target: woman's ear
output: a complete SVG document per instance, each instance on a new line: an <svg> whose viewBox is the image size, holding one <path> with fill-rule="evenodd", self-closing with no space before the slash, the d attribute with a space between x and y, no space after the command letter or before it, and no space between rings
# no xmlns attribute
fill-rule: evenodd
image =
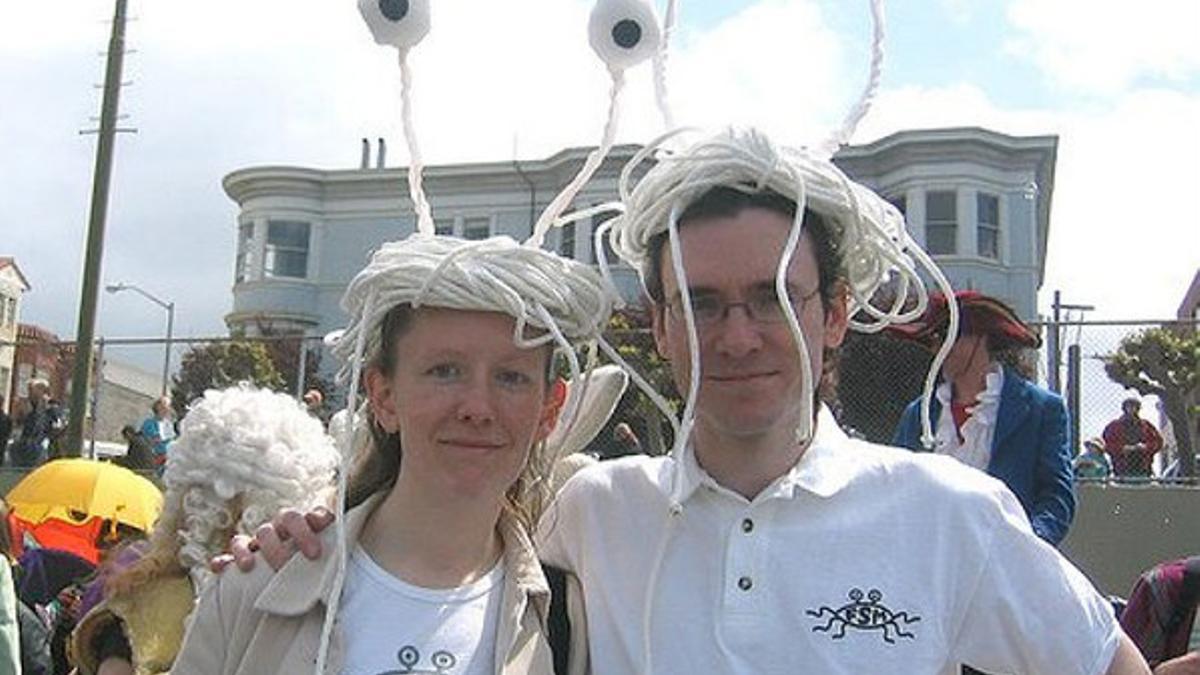
<svg viewBox="0 0 1200 675"><path fill-rule="evenodd" d="M554 428L557 423L560 414L567 397L568 388L564 379L557 377L549 386L539 422L537 441L545 440Z"/></svg>
<svg viewBox="0 0 1200 675"><path fill-rule="evenodd" d="M390 380L383 372L376 368L366 368L366 389L369 403L375 420L386 433L394 433L398 431L399 425L398 411L392 394Z"/></svg>

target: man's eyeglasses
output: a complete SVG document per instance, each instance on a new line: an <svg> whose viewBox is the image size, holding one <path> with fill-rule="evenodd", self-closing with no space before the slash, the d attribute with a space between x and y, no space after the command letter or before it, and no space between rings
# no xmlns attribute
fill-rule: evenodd
<svg viewBox="0 0 1200 675"><path fill-rule="evenodd" d="M694 318L698 327L712 326L724 320L733 307L742 307L751 321L764 324L782 323L786 321L786 312L774 287L766 286L752 289L742 302L729 302L717 292L695 291L690 294L690 302ZM805 304L819 292L820 288L816 288L804 295L794 291L788 294L793 308L798 315L802 310ZM679 319L684 320L684 314L682 297L677 294L668 303L668 309Z"/></svg>

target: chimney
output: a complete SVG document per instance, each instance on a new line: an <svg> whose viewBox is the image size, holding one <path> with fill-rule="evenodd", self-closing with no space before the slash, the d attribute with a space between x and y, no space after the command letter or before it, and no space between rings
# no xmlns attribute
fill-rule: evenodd
<svg viewBox="0 0 1200 675"><path fill-rule="evenodd" d="M384 138L378 138L378 145L377 168L380 169L385 169L386 153L386 146Z"/></svg>
<svg viewBox="0 0 1200 675"><path fill-rule="evenodd" d="M361 156L360 169L368 169L370 162L370 146L368 138L361 138Z"/></svg>

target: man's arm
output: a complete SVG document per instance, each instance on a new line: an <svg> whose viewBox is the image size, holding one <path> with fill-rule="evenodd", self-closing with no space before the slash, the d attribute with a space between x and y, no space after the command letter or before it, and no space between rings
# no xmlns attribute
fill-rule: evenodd
<svg viewBox="0 0 1200 675"><path fill-rule="evenodd" d="M1033 502L1031 512L1031 525L1036 535L1056 547L1065 537L1072 521L1076 505L1068 415L1062 399L1058 397L1050 397L1046 403L1041 435L1037 452Z"/></svg>
<svg viewBox="0 0 1200 675"><path fill-rule="evenodd" d="M221 572L232 562L245 573L254 569L258 552L273 570L280 570L298 549L310 560L318 560L323 554L319 533L328 527L334 520L335 516L328 508L317 507L307 512L292 508L281 510L271 521L259 527L253 538L242 535L234 536L230 543L229 553L217 556L209 562L214 572Z"/></svg>
<svg viewBox="0 0 1200 675"><path fill-rule="evenodd" d="M1155 667L1153 671L1154 675L1200 675L1200 651L1194 651L1179 657L1166 661Z"/></svg>
<svg viewBox="0 0 1200 675"><path fill-rule="evenodd" d="M1133 641L1122 632L1121 641L1109 667L1105 672L1105 675L1150 675L1151 671Z"/></svg>
<svg viewBox="0 0 1200 675"><path fill-rule="evenodd" d="M1144 430L1143 437L1143 441L1146 447L1146 452L1153 454L1158 452L1162 449L1164 442L1162 436L1152 423L1143 419L1142 424Z"/></svg>

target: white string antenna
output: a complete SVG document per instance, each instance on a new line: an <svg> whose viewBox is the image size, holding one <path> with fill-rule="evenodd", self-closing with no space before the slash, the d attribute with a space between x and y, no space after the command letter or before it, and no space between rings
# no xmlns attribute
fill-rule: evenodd
<svg viewBox="0 0 1200 675"><path fill-rule="evenodd" d="M677 0L668 0L664 18L661 43L654 55L653 68L656 103L663 121L664 129L669 131L675 127L674 117L671 109L668 85L668 72L669 50L670 43L677 20Z"/></svg>
<svg viewBox="0 0 1200 675"><path fill-rule="evenodd" d="M873 29L871 48L871 56L868 80L858 99L845 118L841 126L825 140L817 146L817 151L826 156L831 156L843 145L848 142L858 125L869 111L879 87L882 76L882 68L884 59L885 19L883 0L871 0L871 9Z"/></svg>
<svg viewBox="0 0 1200 675"><path fill-rule="evenodd" d="M410 158L409 166L407 172L409 193L417 215L417 231L424 235L431 236L436 232L430 208L423 185L423 175L424 165L412 118L412 80L411 69L407 61L408 50L400 50L399 63L401 74L401 114L403 131Z"/></svg>
<svg viewBox="0 0 1200 675"><path fill-rule="evenodd" d="M377 44L394 46L397 50L401 77L401 118L404 137L409 152L408 189L417 217L417 232L427 236L433 236L435 228L423 184L423 172L424 166L412 118L412 73L407 61L408 53L429 33L431 21L429 0L406 0L402 2L388 2L377 0L358 0L358 7Z"/></svg>
<svg viewBox="0 0 1200 675"><path fill-rule="evenodd" d="M625 83L624 71L657 54L663 39L654 8L645 0L598 0L589 17L589 43L608 68L612 83L610 90L608 112L600 144L589 154L580 170L573 179L551 202L539 217L526 244L540 247L550 227L563 224L560 218L578 193L599 167L615 141L618 123L619 99Z"/></svg>

